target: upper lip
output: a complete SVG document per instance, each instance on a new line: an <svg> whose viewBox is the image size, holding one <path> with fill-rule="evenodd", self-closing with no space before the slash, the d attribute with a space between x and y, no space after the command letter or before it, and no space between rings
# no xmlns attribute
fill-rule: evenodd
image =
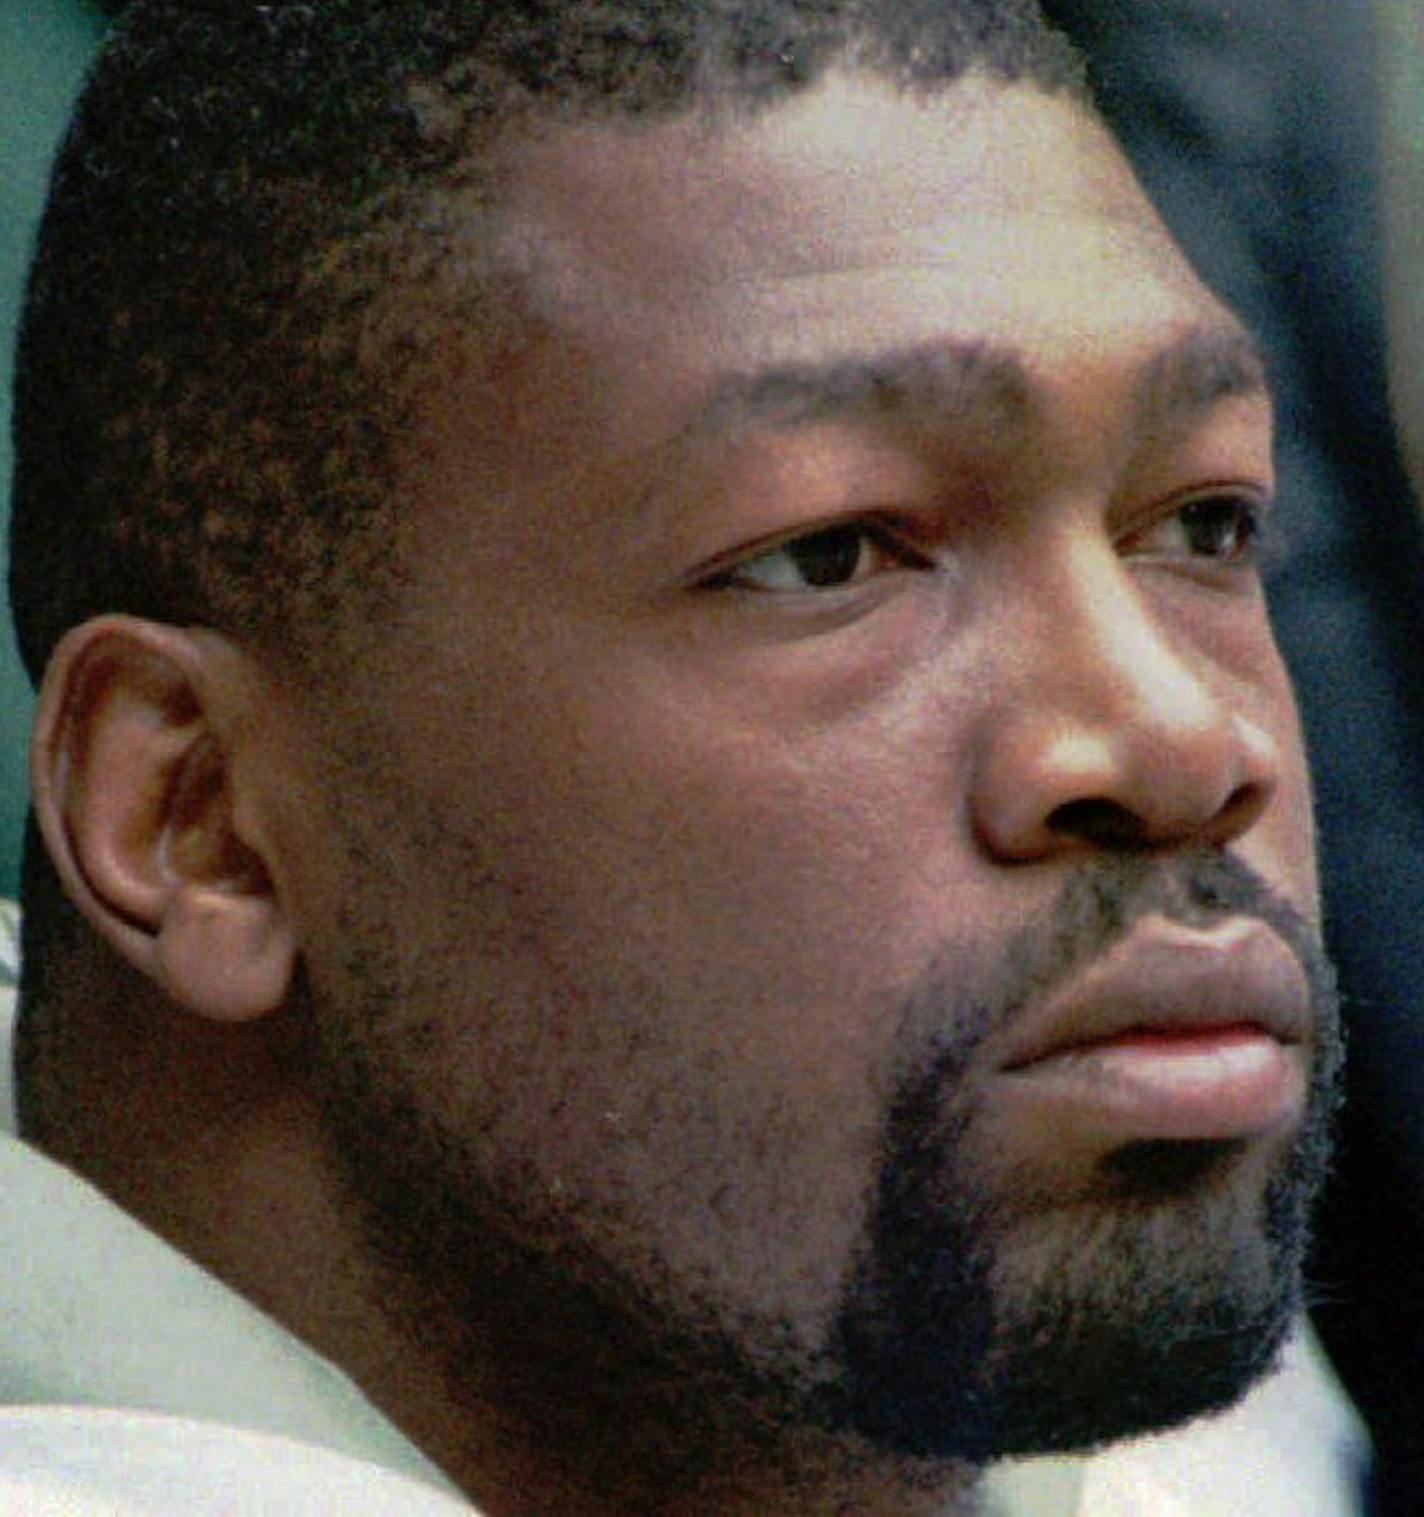
<svg viewBox="0 0 1424 1517"><path fill-rule="evenodd" d="M1281 937L1263 921L1250 917L1232 917L1205 929L1154 915L1143 920L1127 936L1036 1003L1016 1022L996 1063L1000 1069L1011 1072L1048 1057L1135 1031L1187 1032L1219 1027L1251 1025L1284 1044L1304 1043L1311 1034L1310 993L1303 967Z"/></svg>

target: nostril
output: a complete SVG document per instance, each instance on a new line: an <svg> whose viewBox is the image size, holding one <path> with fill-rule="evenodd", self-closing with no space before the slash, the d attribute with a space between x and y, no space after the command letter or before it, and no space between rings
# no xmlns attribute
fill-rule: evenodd
<svg viewBox="0 0 1424 1517"><path fill-rule="evenodd" d="M1150 846L1152 841L1148 828L1141 817L1124 805L1107 798L1083 798L1057 806L1047 817L1047 827L1055 834L1089 843L1097 847L1121 850L1139 850Z"/></svg>
<svg viewBox="0 0 1424 1517"><path fill-rule="evenodd" d="M1232 792L1218 814L1217 830L1225 829L1232 832L1245 831L1265 808L1269 798L1269 788L1253 782L1244 782Z"/></svg>
<svg viewBox="0 0 1424 1517"><path fill-rule="evenodd" d="M1182 691L1174 685L1132 704L1107 704L1082 711L1068 704L1060 691L1034 702L1016 701L1001 721L993 724L976 758L971 783L973 823L985 851L1010 863L1096 849L1125 856L1193 844L1223 846L1250 830L1270 808L1282 767L1274 739L1205 690Z"/></svg>
<svg viewBox="0 0 1424 1517"><path fill-rule="evenodd" d="M1248 828L1267 802L1267 790L1247 781L1236 788L1210 819L1196 825L1176 827L1154 826L1150 819L1131 807L1107 797L1086 797L1058 805L1047 817L1047 828L1055 836L1117 851L1137 851L1160 845L1170 837L1192 833L1234 835Z"/></svg>

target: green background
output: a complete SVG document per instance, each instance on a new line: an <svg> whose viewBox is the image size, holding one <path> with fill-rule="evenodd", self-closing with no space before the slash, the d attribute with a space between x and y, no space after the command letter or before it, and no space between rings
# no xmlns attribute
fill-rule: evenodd
<svg viewBox="0 0 1424 1517"><path fill-rule="evenodd" d="M0 211L0 480L6 525L12 460L10 441L12 355L26 263L42 205L49 164L83 74L103 30L103 17L82 0L0 0ZM25 808L25 747L32 702L28 683L14 647L7 605L0 637L0 895L15 895Z"/></svg>

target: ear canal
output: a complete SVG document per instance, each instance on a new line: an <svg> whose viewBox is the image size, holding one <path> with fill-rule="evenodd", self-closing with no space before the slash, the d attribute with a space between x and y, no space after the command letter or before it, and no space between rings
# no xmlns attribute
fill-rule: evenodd
<svg viewBox="0 0 1424 1517"><path fill-rule="evenodd" d="M163 870L175 887L157 934L157 963L160 979L171 996L217 1021L250 1021L277 1007L286 996L294 959L293 946L272 896L272 884L263 861L238 838L233 823L225 757L210 733L204 733L185 753L167 799L160 848Z"/></svg>
<svg viewBox="0 0 1424 1517"><path fill-rule="evenodd" d="M163 822L159 843L159 865L171 879L198 882L208 880L228 890L261 892L271 887L262 861L244 845L234 830L224 756L208 732L197 738L178 762L164 806Z"/></svg>

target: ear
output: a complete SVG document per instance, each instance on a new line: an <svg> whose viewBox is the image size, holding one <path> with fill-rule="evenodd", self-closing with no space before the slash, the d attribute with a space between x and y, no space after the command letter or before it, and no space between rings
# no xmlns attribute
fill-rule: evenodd
<svg viewBox="0 0 1424 1517"><path fill-rule="evenodd" d="M178 1003L213 1020L232 1022L257 1018L282 1004L295 962L294 938L259 844L238 834L229 742L243 728L233 715L240 696L242 655L222 637L122 616L104 616L73 629L55 650L40 691L30 761L36 818L65 888L98 932Z"/></svg>

